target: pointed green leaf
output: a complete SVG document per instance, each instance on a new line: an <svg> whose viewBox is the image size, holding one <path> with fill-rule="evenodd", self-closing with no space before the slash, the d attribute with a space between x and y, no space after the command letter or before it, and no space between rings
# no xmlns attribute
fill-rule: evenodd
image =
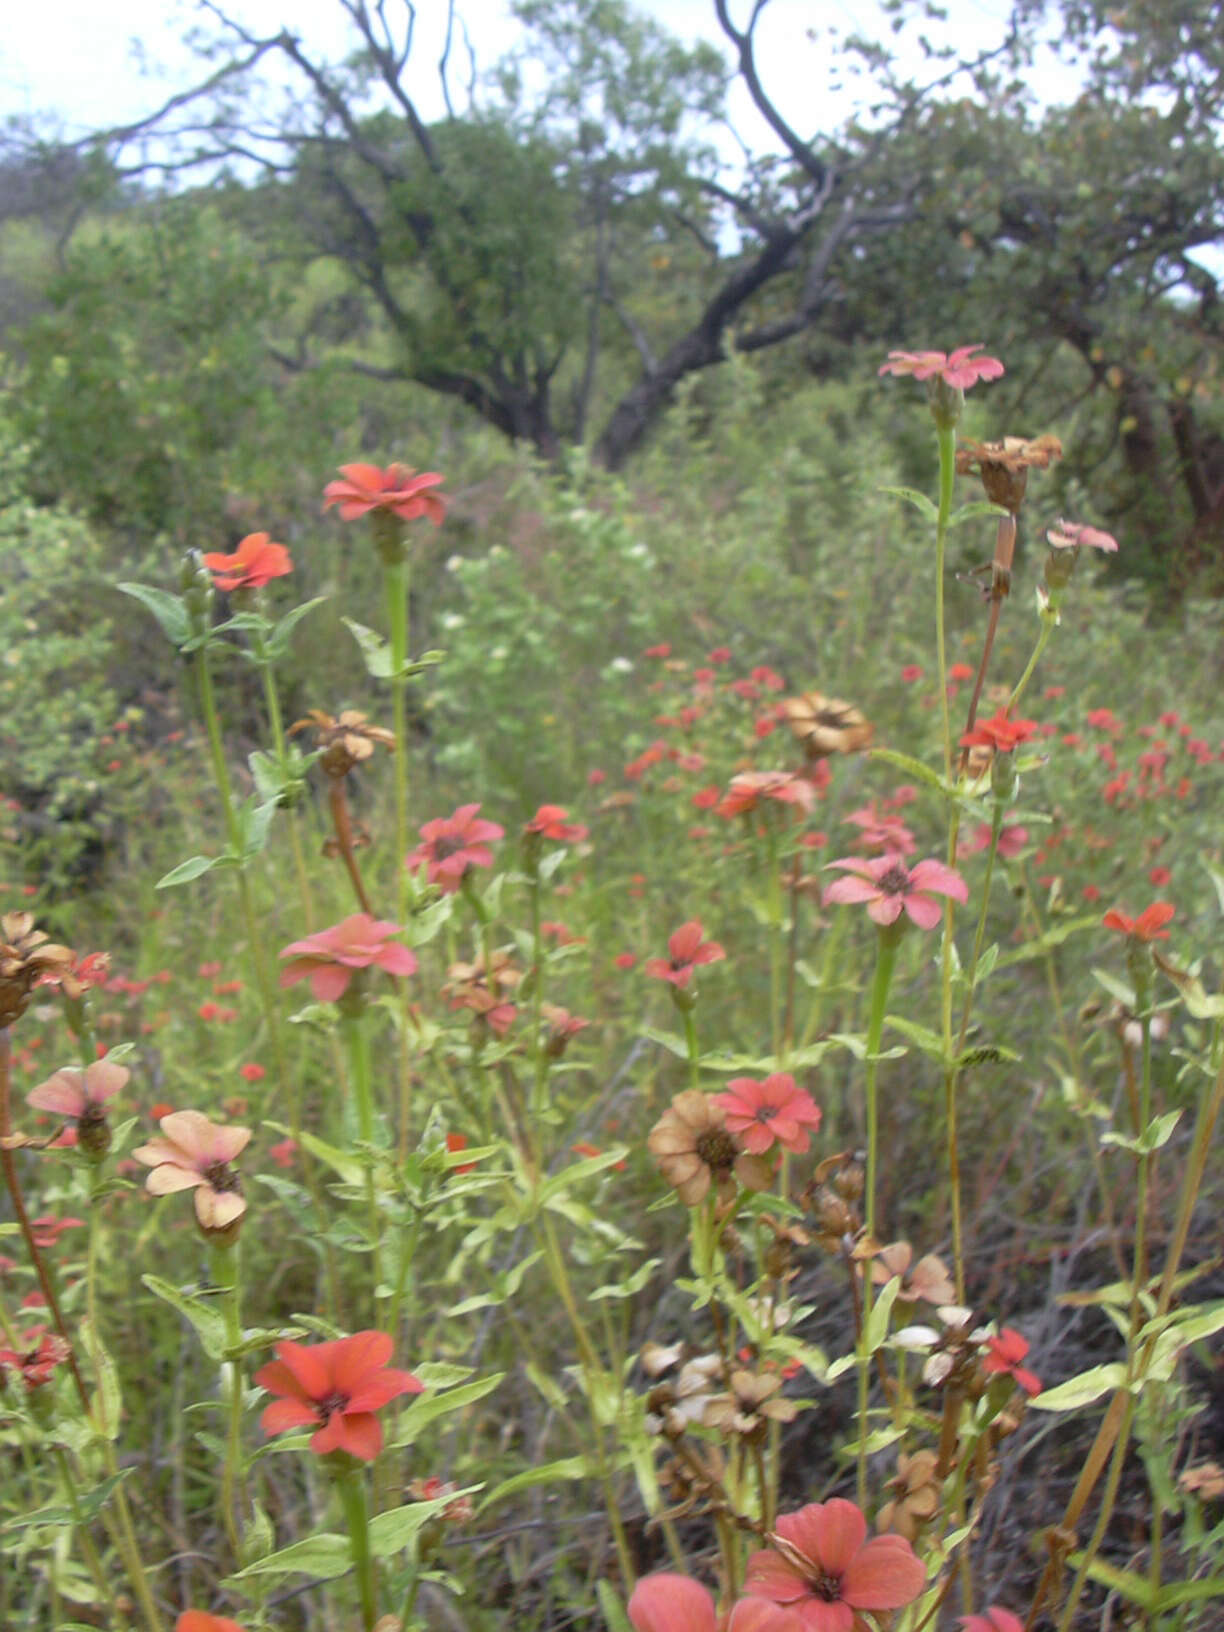
<svg viewBox="0 0 1224 1632"><path fill-rule="evenodd" d="M903 486L886 486L879 488L880 492L897 497L916 508L932 525L938 522L938 507L928 496L915 489Z"/></svg>
<svg viewBox="0 0 1224 1632"><path fill-rule="evenodd" d="M118 589L144 605L155 617L167 638L177 647L183 647L191 632L191 618L183 601L180 597L148 585L130 582L117 584Z"/></svg>

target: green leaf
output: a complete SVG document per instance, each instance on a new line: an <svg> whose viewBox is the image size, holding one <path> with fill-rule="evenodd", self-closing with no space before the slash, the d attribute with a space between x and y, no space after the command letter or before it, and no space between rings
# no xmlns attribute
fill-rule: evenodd
<svg viewBox="0 0 1224 1632"><path fill-rule="evenodd" d="M154 886L158 890L175 887L192 881L218 866L233 865L233 857L227 854L216 857L194 856L183 862L161 877Z"/></svg>
<svg viewBox="0 0 1224 1632"><path fill-rule="evenodd" d="M866 1323L864 1336L867 1352L872 1354L882 1346L886 1339L892 1309L902 1285L902 1277L898 1275L889 1280L880 1290L873 1304Z"/></svg>
<svg viewBox="0 0 1224 1632"><path fill-rule="evenodd" d="M679 1058L687 1060L689 1056L688 1046L684 1036L674 1032L646 1026L641 1028L641 1034Z"/></svg>
<svg viewBox="0 0 1224 1632"><path fill-rule="evenodd" d="M578 1455L556 1461L526 1470L502 1482L486 1497L480 1508L482 1513L499 1501L510 1495L542 1484L583 1479L594 1477L596 1471L591 1458L585 1455Z"/></svg>
<svg viewBox="0 0 1224 1632"><path fill-rule="evenodd" d="M386 1558L402 1551L427 1521L443 1511L459 1497L475 1493L483 1489L483 1485L477 1484L453 1491L442 1497L406 1504L398 1508L385 1511L372 1518L369 1525L369 1540L371 1553L376 1558Z"/></svg>
<svg viewBox="0 0 1224 1632"><path fill-rule="evenodd" d="M1078 1409L1125 1385L1126 1381L1126 1367L1119 1361L1094 1367L1050 1389L1046 1389L1028 1400L1028 1409L1058 1412Z"/></svg>
<svg viewBox="0 0 1224 1632"><path fill-rule="evenodd" d="M956 793L949 786L942 775L932 767L909 755L888 748L878 747L869 750L869 757L880 760L929 786L946 798Z"/></svg>
<svg viewBox="0 0 1224 1632"><path fill-rule="evenodd" d="M1107 1587L1148 1611L1152 1608L1154 1595L1152 1586L1147 1578L1134 1572L1117 1567L1099 1558L1094 1558L1087 1564L1087 1573L1090 1578ZM1068 1554L1068 1562L1077 1569L1084 1563L1085 1556L1082 1550Z"/></svg>
<svg viewBox="0 0 1224 1632"><path fill-rule="evenodd" d="M76 1509L60 1504L51 1504L32 1511L18 1513L0 1524L0 1536L27 1528L73 1526L80 1520L89 1521L97 1517L119 1485L134 1471L134 1467L125 1467L101 1481L98 1485L88 1490L75 1492Z"/></svg>
<svg viewBox="0 0 1224 1632"><path fill-rule="evenodd" d="M620 1597L605 1579L600 1578L595 1584L601 1612L604 1617L608 1632L634 1632Z"/></svg>
<svg viewBox="0 0 1224 1632"><path fill-rule="evenodd" d="M1103 1144L1119 1146L1140 1155L1149 1154L1160 1148L1167 1142L1181 1117L1181 1111L1173 1111L1154 1119L1139 1137L1135 1138L1108 1131L1101 1134L1099 1141Z"/></svg>
<svg viewBox="0 0 1224 1632"><path fill-rule="evenodd" d="M342 620L357 641L368 673L375 679L387 679L392 677L394 666L390 644L374 631L345 616Z"/></svg>
<svg viewBox="0 0 1224 1632"><path fill-rule="evenodd" d="M288 652L291 636L297 625L309 612L326 601L328 596L318 596L292 609L275 626L268 641L267 652L270 659L278 660Z"/></svg>
<svg viewBox="0 0 1224 1632"><path fill-rule="evenodd" d="M1151 1609L1156 1612L1200 1599L1213 1599L1219 1596L1224 1602L1224 1575L1215 1575L1208 1578L1170 1583L1159 1590L1151 1601Z"/></svg>
<svg viewBox="0 0 1224 1632"><path fill-rule="evenodd" d="M392 1447L399 1448L413 1443L426 1426L441 1417L460 1410L486 1396L499 1386L506 1373L499 1372L452 1389L419 1397L402 1412L395 1435L389 1442Z"/></svg>
<svg viewBox="0 0 1224 1632"><path fill-rule="evenodd" d="M124 582L115 586L122 592L137 600L153 614L166 637L177 647L183 647L191 633L192 625L190 616L182 599L166 591L138 583Z"/></svg>
<svg viewBox="0 0 1224 1632"><path fill-rule="evenodd" d="M954 528L970 520L1005 516L1009 513L1004 508L983 500L964 504L951 514L948 521L949 529Z"/></svg>
<svg viewBox="0 0 1224 1632"><path fill-rule="evenodd" d="M1001 969L1039 956L1061 944L1073 935L1090 928L1095 929L1100 928L1100 917L1095 915L1072 918L1050 927L1038 938L1028 942L1015 950L999 956L996 967Z"/></svg>
<svg viewBox="0 0 1224 1632"><path fill-rule="evenodd" d="M945 1065L949 1062L942 1038L932 1030L916 1022L900 1016L886 1015L884 1024L907 1037L929 1056Z"/></svg>
<svg viewBox="0 0 1224 1632"><path fill-rule="evenodd" d="M164 1279L145 1273L141 1278L145 1287L174 1308L187 1319L196 1330L206 1354L213 1360L221 1360L226 1353L227 1341L225 1318L219 1310L197 1298L188 1297Z"/></svg>
<svg viewBox="0 0 1224 1632"><path fill-rule="evenodd" d="M364 1182L365 1168L357 1157L332 1145L303 1128L299 1134L300 1143L313 1155L334 1171L347 1183L357 1185ZM263 1124L286 1135L292 1134L289 1127L273 1120Z"/></svg>
<svg viewBox="0 0 1224 1632"><path fill-rule="evenodd" d="M620 1145L572 1164L547 1180L538 1191L537 1202L539 1206L545 1206L556 1196L615 1165L619 1161L623 1161L628 1153L627 1147Z"/></svg>
<svg viewBox="0 0 1224 1632"><path fill-rule="evenodd" d="M661 1259L653 1258L646 1261L631 1275L623 1280L601 1286L587 1295L590 1301L607 1298L620 1299L634 1296L646 1286Z"/></svg>
<svg viewBox="0 0 1224 1632"><path fill-rule="evenodd" d="M332 1579L344 1574L351 1568L351 1545L348 1536L327 1532L304 1539L254 1561L228 1578L224 1585L241 1582L255 1576L301 1573L320 1580Z"/></svg>
<svg viewBox="0 0 1224 1632"><path fill-rule="evenodd" d="M517 1294L522 1281L527 1272L543 1255L542 1250L534 1250L510 1270L495 1277L493 1286L489 1292L468 1297L448 1310L449 1315L457 1315L492 1306L498 1306Z"/></svg>
<svg viewBox="0 0 1224 1632"><path fill-rule="evenodd" d="M82 1319L79 1325L79 1336L82 1349L88 1355L97 1384L90 1406L90 1419L99 1432L112 1441L116 1440L119 1434L122 1414L122 1403L118 1371L108 1351L97 1335L88 1319Z"/></svg>
<svg viewBox="0 0 1224 1632"><path fill-rule="evenodd" d="M896 497L916 508L928 520L934 525L938 522L938 507L928 496L915 489L903 486L883 486L878 491Z"/></svg>
<svg viewBox="0 0 1224 1632"><path fill-rule="evenodd" d="M1136 996L1131 985L1115 976L1110 972L1094 967L1091 972L1093 976L1109 995L1129 1010L1133 1010L1136 1005Z"/></svg>

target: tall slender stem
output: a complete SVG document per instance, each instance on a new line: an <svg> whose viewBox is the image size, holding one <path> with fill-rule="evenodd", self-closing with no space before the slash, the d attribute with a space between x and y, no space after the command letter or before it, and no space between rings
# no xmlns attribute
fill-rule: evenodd
<svg viewBox="0 0 1224 1632"><path fill-rule="evenodd" d="M877 1083L878 1060L888 994L892 980L901 931L894 925L880 927L877 940L877 958L871 991L866 1043L865 1090L867 1121L867 1159L865 1189L865 1229L868 1240L876 1239L876 1188L878 1161L878 1106ZM861 1318L859 1333L858 1382L858 1426L857 1493L860 1506L865 1505L867 1490L866 1472L869 1389L871 1357L867 1343L867 1328L872 1306L871 1262L864 1262Z"/></svg>
<svg viewBox="0 0 1224 1632"><path fill-rule="evenodd" d="M349 1532L351 1554L358 1583L363 1632L373 1632L377 1617L376 1593L373 1561L369 1544L369 1523L366 1491L363 1470L356 1466L342 1470L337 1480Z"/></svg>

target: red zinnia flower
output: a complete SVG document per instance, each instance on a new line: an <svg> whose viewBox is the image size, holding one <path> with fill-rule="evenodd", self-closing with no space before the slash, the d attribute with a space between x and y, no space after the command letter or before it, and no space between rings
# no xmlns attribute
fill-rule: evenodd
<svg viewBox="0 0 1224 1632"><path fill-rule="evenodd" d="M368 1329L345 1338L306 1346L289 1340L275 1345L277 1358L256 1372L254 1382L280 1397L265 1408L260 1418L264 1432L272 1436L293 1428L316 1426L309 1446L320 1455L338 1449L366 1461L374 1460L382 1446L382 1429L374 1413L401 1394L422 1392L424 1385L410 1372L389 1368L392 1339L383 1333Z"/></svg>
<svg viewBox="0 0 1224 1632"><path fill-rule="evenodd" d="M581 824L567 822L568 812L565 808L554 805L541 805L531 820L525 824L524 833L535 834L559 842L580 842L588 836L588 828Z"/></svg>
<svg viewBox="0 0 1224 1632"><path fill-rule="evenodd" d="M1023 1624L1019 1616L1008 1610L999 1606L991 1606L983 1614L972 1614L960 1617L958 1623L964 1632L1023 1632Z"/></svg>
<svg viewBox="0 0 1224 1632"><path fill-rule="evenodd" d="M229 1618L193 1609L180 1614L175 1624L175 1632L245 1632L244 1628L237 1622Z"/></svg>
<svg viewBox="0 0 1224 1632"><path fill-rule="evenodd" d="M1128 936L1135 941L1147 943L1170 938L1169 931L1162 927L1175 916L1175 908L1170 902L1156 901L1149 906L1134 920L1118 909L1112 909L1104 915L1103 926Z"/></svg>
<svg viewBox="0 0 1224 1632"><path fill-rule="evenodd" d="M1000 753L1009 752L1035 734L1038 728L1037 722L1019 719L1013 720L1009 718L1006 709L1000 707L991 718L978 721L972 729L961 736L959 746L991 748Z"/></svg>
<svg viewBox="0 0 1224 1632"><path fill-rule="evenodd" d="M1031 1398L1041 1392L1042 1385L1037 1375L1019 1365L1027 1354L1030 1346L1027 1340L1015 1330L1006 1326L1001 1328L999 1336L986 1339L986 1346L989 1352L981 1361L985 1372L999 1374L1008 1373Z"/></svg>
<svg viewBox="0 0 1224 1632"><path fill-rule="evenodd" d="M796 1513L779 1516L774 1535L779 1547L756 1552L748 1559L744 1591L794 1610L804 1632L851 1632L858 1623L857 1611L891 1610L906 1605L919 1595L925 1582L925 1570L906 1538L891 1533L866 1540L866 1519L855 1503L836 1497L822 1504L809 1504Z"/></svg>
<svg viewBox="0 0 1224 1632"><path fill-rule="evenodd" d="M331 481L324 490L324 509L338 504L341 518L346 521L356 519L372 511L386 511L406 522L424 516L439 526L445 515L445 497L432 491L446 479L439 473L416 473L402 463L393 463L384 469L363 462L340 467L341 480Z"/></svg>
<svg viewBox="0 0 1224 1632"><path fill-rule="evenodd" d="M643 1577L637 1584L627 1606L628 1617L636 1632L715 1632L721 1623L715 1609L714 1601L708 1589L689 1577L666 1572ZM733 1607L726 1632L802 1632L802 1622L794 1613L764 1599L744 1597Z"/></svg>
<svg viewBox="0 0 1224 1632"><path fill-rule="evenodd" d="M775 1072L762 1081L746 1077L729 1080L726 1092L714 1096L714 1102L724 1107L727 1131L737 1135L745 1149L754 1154L764 1153L777 1141L796 1154L806 1152L810 1142L809 1128L813 1133L819 1128L822 1112L805 1090L798 1089L792 1075Z"/></svg>
<svg viewBox="0 0 1224 1632"><path fill-rule="evenodd" d="M1005 371L1002 363L991 356L973 357L972 353L982 350L980 344L958 347L950 354L934 351L914 352L894 351L889 353L887 361L878 369L878 374L911 375L920 381L938 377L952 388L969 389L980 380L991 380L1002 376Z"/></svg>
<svg viewBox="0 0 1224 1632"><path fill-rule="evenodd" d="M203 561L213 574L216 588L224 592L262 587L274 578L286 575L292 570L292 561L286 546L270 541L268 533L254 533L242 538L233 554L211 553L203 555Z"/></svg>
<svg viewBox="0 0 1224 1632"><path fill-rule="evenodd" d="M280 986L286 987L306 978L310 979L313 994L317 1001L338 1001L348 989L354 970L376 966L393 975L410 976L417 971L417 959L410 949L387 938L399 932L400 926L359 913L352 915L336 925L290 944L278 956L292 960L281 973Z"/></svg>
<svg viewBox="0 0 1224 1632"><path fill-rule="evenodd" d="M413 870L427 863L429 882L438 885L444 893L455 893L471 867L491 867L494 860L488 844L504 837L504 829L494 822L477 819L480 803L459 806L450 817L427 821L419 830L423 842L406 858L405 865Z"/></svg>
<svg viewBox="0 0 1224 1632"><path fill-rule="evenodd" d="M31 1226L34 1244L39 1248L46 1249L55 1246L60 1236L67 1230L78 1227L83 1227L84 1221L75 1217L56 1218L52 1215L42 1215L31 1220Z"/></svg>
<svg viewBox="0 0 1224 1632"><path fill-rule="evenodd" d="M669 937L668 945L669 957L649 959L644 967L647 974L665 980L681 990L687 987L696 967L725 959L725 950L719 943L702 941L703 931L700 921L692 920L683 925Z"/></svg>
<svg viewBox="0 0 1224 1632"><path fill-rule="evenodd" d="M833 881L824 892L825 903L867 903L869 917L880 926L895 924L903 911L920 928L931 929L941 920L942 909L933 897L946 896L963 903L968 899L968 888L957 871L933 859L920 861L911 870L896 853L886 853L878 857L837 860L826 865L853 875Z"/></svg>

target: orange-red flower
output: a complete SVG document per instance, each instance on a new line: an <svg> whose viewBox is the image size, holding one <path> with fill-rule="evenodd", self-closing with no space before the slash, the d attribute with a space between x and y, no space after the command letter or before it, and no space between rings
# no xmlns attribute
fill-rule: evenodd
<svg viewBox="0 0 1224 1632"><path fill-rule="evenodd" d="M664 1572L643 1577L637 1584L627 1606L628 1617L636 1632L715 1632L722 1623L716 1613L714 1601L708 1589L690 1577ZM726 1632L802 1632L802 1624L795 1614L763 1599L743 1598L733 1607Z"/></svg>
<svg viewBox="0 0 1224 1632"><path fill-rule="evenodd" d="M64 1339L42 1326L37 1326L16 1337L17 1348L0 1348L0 1381L7 1370L21 1377L29 1390L39 1387L51 1380L56 1366L68 1358L69 1348Z"/></svg>
<svg viewBox="0 0 1224 1632"><path fill-rule="evenodd" d="M726 952L720 943L703 940L703 930L700 921L693 920L684 924L668 938L668 959L656 958L648 960L644 967L647 974L666 981L680 989L686 989L697 966L723 960Z"/></svg>
<svg viewBox="0 0 1224 1632"><path fill-rule="evenodd" d="M893 1533L866 1540L866 1518L853 1502L836 1497L822 1504L809 1504L796 1513L779 1516L774 1534L781 1546L756 1552L748 1559L744 1591L794 1610L804 1632L850 1632L861 1623L856 1612L892 1610L910 1603L923 1589L926 1571L907 1540Z"/></svg>
<svg viewBox="0 0 1224 1632"><path fill-rule="evenodd" d="M1137 942L1147 943L1171 938L1169 931L1163 927L1175 916L1175 908L1170 902L1156 901L1133 919L1119 909L1112 909L1105 914L1103 921L1105 927L1123 934Z"/></svg>
<svg viewBox="0 0 1224 1632"><path fill-rule="evenodd" d="M436 885L445 893L454 893L459 889L466 874L473 867L492 867L493 856L488 844L504 837L504 829L497 823L477 818L480 803L459 806L450 817L426 821L419 830L422 843L406 857L405 866L414 870L426 863L429 882Z"/></svg>
<svg viewBox="0 0 1224 1632"><path fill-rule="evenodd" d="M293 563L285 545L271 541L268 533L254 533L242 538L233 554L209 553L203 556L204 565L213 573L215 588L225 592L263 587L271 580L290 573Z"/></svg>
<svg viewBox="0 0 1224 1632"><path fill-rule="evenodd" d="M782 771L744 772L733 777L717 809L717 814L729 819L737 815L753 811L766 799L786 804L794 804L806 813L811 810L815 800L815 792L809 781L793 773Z"/></svg>
<svg viewBox="0 0 1224 1632"><path fill-rule="evenodd" d="M560 842L578 843L586 839L589 830L585 825L568 822L568 809L554 805L541 805L530 821L525 824L523 832Z"/></svg>
<svg viewBox="0 0 1224 1632"><path fill-rule="evenodd" d="M984 1371L994 1374L1008 1374L1030 1396L1034 1396L1042 1391L1040 1379L1032 1372L1022 1367L1020 1363L1028 1353L1030 1345L1020 1333L1007 1326L1001 1328L999 1335L986 1340L987 1353L982 1362Z"/></svg>
<svg viewBox="0 0 1224 1632"><path fill-rule="evenodd" d="M373 511L387 512L404 521L425 517L440 526L445 514L445 496L432 491L446 479L439 472L414 473L411 468L397 462L383 468L362 463L355 463L340 467L341 480L332 480L324 490L324 509L338 504L341 518L346 521L356 519Z"/></svg>
<svg viewBox="0 0 1224 1632"><path fill-rule="evenodd" d="M319 1001L338 1001L347 990L355 970L376 966L393 975L407 976L416 972L418 966L415 954L408 948L387 938L399 932L400 926L360 913L352 915L336 925L290 944L278 955L292 960L281 973L280 984L285 987L306 978L310 978L313 995Z"/></svg>
<svg viewBox="0 0 1224 1632"><path fill-rule="evenodd" d="M808 1093L798 1087L789 1073L774 1073L760 1081L746 1076L729 1080L726 1092L713 1096L725 1113L727 1130L738 1137L746 1150L754 1154L762 1154L778 1142L794 1153L805 1153L809 1147L811 1133L819 1128L822 1113Z"/></svg>
<svg viewBox="0 0 1224 1632"><path fill-rule="evenodd" d="M424 1386L412 1373L388 1367L393 1345L389 1335L368 1329L344 1338L307 1346L289 1340L276 1345L277 1358L256 1372L254 1382L280 1397L265 1407L260 1424L269 1436L295 1428L315 1426L310 1448L320 1454L342 1450L364 1461L374 1460L382 1446L382 1429L375 1413L399 1395L420 1392Z"/></svg>

